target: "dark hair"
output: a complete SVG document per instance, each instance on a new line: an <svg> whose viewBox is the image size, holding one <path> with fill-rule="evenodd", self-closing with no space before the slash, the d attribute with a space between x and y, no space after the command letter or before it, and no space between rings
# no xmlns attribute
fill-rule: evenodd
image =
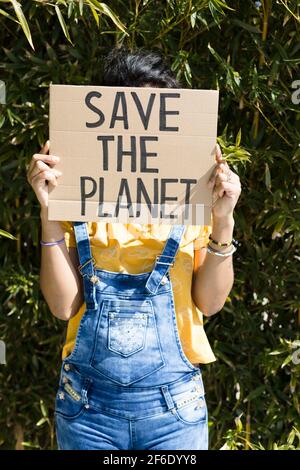
<svg viewBox="0 0 300 470"><path fill-rule="evenodd" d="M155 87L170 88L180 88L180 84L171 70L166 61L159 53L147 50L142 48L134 51L130 51L125 46L114 48L107 56L104 61L104 66L103 85L110 86L123 86L142 87L147 85Z"/></svg>

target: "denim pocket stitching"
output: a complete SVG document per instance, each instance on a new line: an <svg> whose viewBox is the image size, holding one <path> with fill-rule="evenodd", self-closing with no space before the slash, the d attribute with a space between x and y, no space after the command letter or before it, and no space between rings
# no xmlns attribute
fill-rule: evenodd
<svg viewBox="0 0 300 470"><path fill-rule="evenodd" d="M92 353L90 359L90 366L99 373L107 377L118 384L125 385L129 385L142 379L147 376L152 374L161 368L165 365L157 329L156 319L151 299L129 299L124 300L119 297L117 300L114 296L113 300L107 299L103 299L99 316L95 330L95 338ZM144 360L142 370L135 368L131 376L122 377L119 367L117 372L110 368L106 367L105 360L106 350L111 352L108 347L108 333L106 333L106 338L100 336L100 330L106 326L107 331L108 314L109 310L128 312L132 312L132 306L143 313L147 313L148 318L147 323L147 331L148 333L148 323L153 322L151 325L152 330L150 334L154 335L157 350L154 352L156 353L155 362L145 367L147 364ZM135 354L129 357L136 358ZM143 355L144 348L140 351ZM124 358L120 354L119 357ZM147 334L146 335L146 343L147 341Z"/></svg>
<svg viewBox="0 0 300 470"><path fill-rule="evenodd" d="M71 416L64 413L63 412L56 409L54 412L54 415L60 417L61 417L68 420L74 420L80 417L83 413L87 411L87 409L82 402L82 406L80 409L75 415L71 415Z"/></svg>
<svg viewBox="0 0 300 470"><path fill-rule="evenodd" d="M78 401L73 398L64 388L65 387L59 387L59 389L56 396L56 400L54 413L62 417L70 420L75 419L81 415L84 410L86 410L86 408L82 400ZM78 409L75 413L71 415L67 413L68 407L73 405L71 404L79 406L79 411ZM58 397L59 393L63 393L65 394L65 398L61 399Z"/></svg>
<svg viewBox="0 0 300 470"><path fill-rule="evenodd" d="M206 402L204 396L205 395L200 395L197 400L194 401L183 406L177 408L177 406L173 409L175 410L174 414L177 420L178 420L185 424L190 425L194 425L198 424L202 422L205 423L207 420L207 409ZM203 404L203 405L200 409L202 412L200 416L197 420L193 421L184 418L184 411L194 411L196 410L195 405L199 400L202 400Z"/></svg>
<svg viewBox="0 0 300 470"><path fill-rule="evenodd" d="M113 312L108 312L108 349L117 354L127 357L142 350L145 345L146 334L147 330L148 318L148 314L132 313L124 313L120 314ZM126 337L126 330L128 328L132 330L131 335ZM129 334L130 330L127 330Z"/></svg>

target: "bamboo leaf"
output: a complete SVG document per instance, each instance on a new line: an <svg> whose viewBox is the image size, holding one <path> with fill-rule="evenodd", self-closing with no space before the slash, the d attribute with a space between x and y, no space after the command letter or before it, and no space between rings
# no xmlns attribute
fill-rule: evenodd
<svg viewBox="0 0 300 470"><path fill-rule="evenodd" d="M40 407L42 414L45 419L47 419L48 415L47 406L46 408L45 404L43 400L40 400Z"/></svg>
<svg viewBox="0 0 300 470"><path fill-rule="evenodd" d="M281 366L281 368L283 368L292 361L292 357L290 354L283 362Z"/></svg>
<svg viewBox="0 0 300 470"><path fill-rule="evenodd" d="M271 190L271 176L269 167L268 163L265 163L265 183L268 190Z"/></svg>
<svg viewBox="0 0 300 470"><path fill-rule="evenodd" d="M260 30L256 27L246 23L236 18L233 19L233 24L235 24L248 31L249 32L257 34L260 34Z"/></svg>
<svg viewBox="0 0 300 470"><path fill-rule="evenodd" d="M117 27L127 35L128 35L125 25L121 22L117 15L110 9L106 3L100 2L96 0L88 0L88 4L89 3L93 4L96 9L110 18Z"/></svg>
<svg viewBox="0 0 300 470"><path fill-rule="evenodd" d="M40 419L36 424L37 427L38 425L38 427L43 425L43 424L47 422L47 418L44 417Z"/></svg>
<svg viewBox="0 0 300 470"><path fill-rule="evenodd" d="M239 147L241 142L241 128L240 128L236 137L236 146Z"/></svg>
<svg viewBox="0 0 300 470"><path fill-rule="evenodd" d="M9 0L12 4L15 11L17 17L25 35L28 41L32 48L33 50L34 48L30 30L26 19L20 4L17 0Z"/></svg>
<svg viewBox="0 0 300 470"><path fill-rule="evenodd" d="M15 240L18 239L12 235L4 230L0 229L0 236L1 236Z"/></svg>
<svg viewBox="0 0 300 470"><path fill-rule="evenodd" d="M94 7L90 2L89 5L89 6L94 18L96 23L99 29L99 27L100 23L98 14L97 13Z"/></svg>
<svg viewBox="0 0 300 470"><path fill-rule="evenodd" d="M258 386L256 389L252 390L244 400L244 402L250 401L256 398L262 394L266 389L266 386L264 385L260 385L262 386Z"/></svg>
<svg viewBox="0 0 300 470"><path fill-rule="evenodd" d="M20 24L19 21L18 22L15 18L5 11L1 9L0 10L0 15L4 16L17 23Z"/></svg>
<svg viewBox="0 0 300 470"><path fill-rule="evenodd" d="M84 2L83 0L79 0L79 10L81 17L83 14L83 6Z"/></svg>
<svg viewBox="0 0 300 470"><path fill-rule="evenodd" d="M55 8L55 10L61 26L65 36L72 45L74 45L73 44L70 37L68 29L62 14L60 9L58 5L56 3Z"/></svg>

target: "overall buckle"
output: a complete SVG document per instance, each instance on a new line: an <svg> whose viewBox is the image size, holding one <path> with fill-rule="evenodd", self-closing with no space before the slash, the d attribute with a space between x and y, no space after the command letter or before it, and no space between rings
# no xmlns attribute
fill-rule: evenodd
<svg viewBox="0 0 300 470"><path fill-rule="evenodd" d="M160 257L171 258L171 259L174 257L167 255L157 255L156 258L156 263L159 264L167 265L173 267L174 265L174 259L172 262L168 262L160 261L159 260Z"/></svg>
<svg viewBox="0 0 300 470"><path fill-rule="evenodd" d="M81 275L84 276L87 274L82 274L82 269L91 262L92 262L93 266L95 266L96 262L96 261L93 256L92 258L87 261L81 265L78 266L78 269Z"/></svg>

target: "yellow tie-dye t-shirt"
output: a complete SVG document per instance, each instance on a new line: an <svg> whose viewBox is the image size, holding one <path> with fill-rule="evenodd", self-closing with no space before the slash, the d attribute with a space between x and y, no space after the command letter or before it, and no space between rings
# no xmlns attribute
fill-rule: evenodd
<svg viewBox="0 0 300 470"><path fill-rule="evenodd" d="M87 222L92 254L96 262L96 268L119 272L134 274L149 271L154 267L156 256L161 254L170 231L172 225L158 224L129 224L98 222ZM191 293L194 264L194 251L206 245L211 231L211 226L196 226L188 225L185 229L175 260L174 266L170 268L170 277L173 287L176 318L179 335L183 350L189 361L194 364L212 362L216 359L211 349L203 327L203 315L193 301ZM85 309L85 302L76 314L69 320L65 344L62 353L63 359L69 355L73 349L79 324ZM65 233L66 247L77 247L72 222L60 222Z"/></svg>

